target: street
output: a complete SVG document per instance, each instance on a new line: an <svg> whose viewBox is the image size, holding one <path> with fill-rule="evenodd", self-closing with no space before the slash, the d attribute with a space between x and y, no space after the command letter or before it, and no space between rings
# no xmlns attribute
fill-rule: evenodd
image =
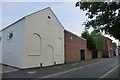
<svg viewBox="0 0 120 80"><path fill-rule="evenodd" d="M118 79L119 67L118 65L120 64L120 55L119 57L107 58L95 59L86 61L82 61L74 63L61 65L52 66L43 68L37 68L31 69L21 70L13 72L7 73L3 73L3 79L4 80L4 78L37 78L38 80L42 78L42 79L51 78L114 78Z"/></svg>
<svg viewBox="0 0 120 80"><path fill-rule="evenodd" d="M102 62L89 66L81 68L77 68L67 72L63 73L57 75L57 73L54 77L54 74L52 77L52 75L45 78L50 78L48 77L55 78L98 78L102 76L103 75L105 75L103 74L110 70L114 67L118 65L118 63L117 59L113 59L115 60L111 60ZM118 77L117 75L116 79Z"/></svg>

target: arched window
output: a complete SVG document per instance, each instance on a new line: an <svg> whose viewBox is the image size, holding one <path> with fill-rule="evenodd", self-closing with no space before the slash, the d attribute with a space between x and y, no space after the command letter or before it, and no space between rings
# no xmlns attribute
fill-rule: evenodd
<svg viewBox="0 0 120 80"><path fill-rule="evenodd" d="M63 52L63 42L61 38L58 38L57 41L57 45L56 43L57 49L57 53L55 54L62 54Z"/></svg>
<svg viewBox="0 0 120 80"><path fill-rule="evenodd" d="M29 55L35 55L33 56L37 55L36 56L40 55L41 49L41 38L39 34L37 33L33 33L30 37L29 46L28 47Z"/></svg>

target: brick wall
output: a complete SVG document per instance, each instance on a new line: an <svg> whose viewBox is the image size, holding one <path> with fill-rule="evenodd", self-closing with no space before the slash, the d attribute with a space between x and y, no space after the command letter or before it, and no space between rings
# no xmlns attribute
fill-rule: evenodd
<svg viewBox="0 0 120 80"><path fill-rule="evenodd" d="M87 48L86 56L86 60L88 60L92 59L92 51L88 49Z"/></svg>
<svg viewBox="0 0 120 80"><path fill-rule="evenodd" d="M86 46L86 40L85 39L78 36L70 32L65 30L64 32L65 36L65 63L69 63L79 61L81 60L80 50L85 50L85 55L86 53L86 48L87 44Z"/></svg>
<svg viewBox="0 0 120 80"><path fill-rule="evenodd" d="M113 53L115 57L116 55L116 51L117 47L116 43L112 43L113 45Z"/></svg>
<svg viewBox="0 0 120 80"><path fill-rule="evenodd" d="M97 58L102 58L102 51L97 51Z"/></svg>
<svg viewBox="0 0 120 80"><path fill-rule="evenodd" d="M103 57L106 57L104 58L108 57L112 57L114 55L113 52L113 47L112 40L106 37L105 36L105 41L106 49L107 50L103 51Z"/></svg>
<svg viewBox="0 0 120 80"><path fill-rule="evenodd" d="M114 53L113 55L113 47L112 40L108 38L107 39L107 45L108 55L109 57L113 57Z"/></svg>

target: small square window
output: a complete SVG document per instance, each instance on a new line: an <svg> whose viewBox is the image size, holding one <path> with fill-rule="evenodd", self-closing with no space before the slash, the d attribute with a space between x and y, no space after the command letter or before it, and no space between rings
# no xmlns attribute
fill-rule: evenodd
<svg viewBox="0 0 120 80"><path fill-rule="evenodd" d="M12 32L8 34L8 39L14 38L13 37L13 32Z"/></svg>

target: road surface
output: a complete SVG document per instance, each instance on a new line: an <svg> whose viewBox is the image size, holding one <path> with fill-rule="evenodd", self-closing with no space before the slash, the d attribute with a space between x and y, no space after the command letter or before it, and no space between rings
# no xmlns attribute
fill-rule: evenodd
<svg viewBox="0 0 120 80"><path fill-rule="evenodd" d="M118 78L118 68L119 70L118 65L119 65L118 58L113 58L115 59L104 60L104 61L88 66L90 65L81 67L78 68L75 68L71 70L62 72L55 74L43 77L46 78Z"/></svg>
<svg viewBox="0 0 120 80"><path fill-rule="evenodd" d="M118 76L120 76L118 73L119 73L120 57L120 56L118 57L109 58L95 59L87 61L83 61L70 64L67 64L54 66L42 68L38 68L30 69L22 70L14 72L8 73L4 73L3 75L3 80L4 80L4 78L31 78L33 80L37 80L49 78L54 78L58 79L59 77L59 79L64 78L70 78L68 79L73 78L114 78L118 79ZM37 78L38 79L33 79L33 78Z"/></svg>

